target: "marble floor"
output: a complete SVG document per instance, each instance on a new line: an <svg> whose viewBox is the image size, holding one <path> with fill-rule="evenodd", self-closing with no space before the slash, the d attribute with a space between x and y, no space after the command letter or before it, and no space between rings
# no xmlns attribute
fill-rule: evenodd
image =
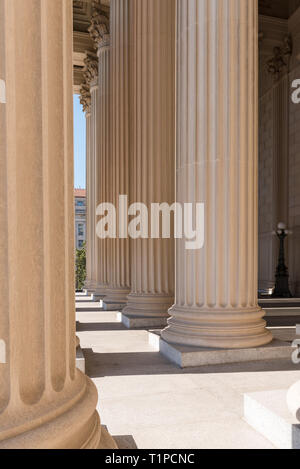
<svg viewBox="0 0 300 469"><path fill-rule="evenodd" d="M226 365L211 366L181 370L167 361L148 343L148 332L144 330L127 330L119 321L119 313L102 311L100 304L91 302L91 298L78 293L76 297L77 330L86 361L86 372L93 380L98 389L99 395L98 407L102 421L116 440L120 448L159 449L268 449L273 448L272 444L257 433L243 420L243 394L256 391L286 389L300 378L300 368L292 363L289 359ZM277 324L273 331L277 338L292 341L295 336L295 327L281 327Z"/></svg>

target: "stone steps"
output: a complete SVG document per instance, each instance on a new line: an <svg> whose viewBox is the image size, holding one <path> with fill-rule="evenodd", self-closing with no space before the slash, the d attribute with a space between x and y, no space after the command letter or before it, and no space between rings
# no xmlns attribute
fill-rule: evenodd
<svg viewBox="0 0 300 469"><path fill-rule="evenodd" d="M267 439L278 449L300 449L300 426L298 421L292 417L286 402L287 390L275 390L246 394L244 396L244 417L246 421L250 426Z"/></svg>

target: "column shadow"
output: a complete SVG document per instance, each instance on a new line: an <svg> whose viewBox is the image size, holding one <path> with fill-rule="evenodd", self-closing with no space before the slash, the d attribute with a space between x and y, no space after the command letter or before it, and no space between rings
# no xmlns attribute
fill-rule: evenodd
<svg viewBox="0 0 300 469"><path fill-rule="evenodd" d="M91 349L87 348L83 350L86 361L86 373L89 377L94 378L121 376L154 375L181 374L215 374L246 373L252 373L280 371L293 371L300 369L296 366L288 359L251 362L228 364L203 366L199 367L182 369L173 364L156 351L150 352L96 353Z"/></svg>

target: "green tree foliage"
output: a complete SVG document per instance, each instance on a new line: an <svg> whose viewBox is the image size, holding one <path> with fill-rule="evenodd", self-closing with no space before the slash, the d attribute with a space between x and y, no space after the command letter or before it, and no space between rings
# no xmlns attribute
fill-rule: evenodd
<svg viewBox="0 0 300 469"><path fill-rule="evenodd" d="M79 291L83 289L84 283L86 279L86 245L84 245L82 249L77 249L76 252L76 290Z"/></svg>

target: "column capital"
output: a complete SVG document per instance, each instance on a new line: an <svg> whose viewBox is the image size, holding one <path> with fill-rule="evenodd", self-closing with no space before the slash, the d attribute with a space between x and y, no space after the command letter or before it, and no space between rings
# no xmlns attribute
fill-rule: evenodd
<svg viewBox="0 0 300 469"><path fill-rule="evenodd" d="M92 3L93 11L91 19L91 24L89 30L90 35L94 42L95 49L98 50L104 47L108 47L110 42L110 36L109 19L107 15L103 11L99 0L94 0Z"/></svg>
<svg viewBox="0 0 300 469"><path fill-rule="evenodd" d="M91 87L92 83L96 81L98 76L98 59L96 53L86 52L86 57L84 60L85 67L83 75L84 75L84 81L82 84L80 91L81 98L80 99L80 103L82 104L84 112L88 115L90 113L91 101Z"/></svg>
<svg viewBox="0 0 300 469"><path fill-rule="evenodd" d="M90 112L91 100L90 86L85 83L83 83L80 89L80 102L83 108L83 111L86 112L87 116Z"/></svg>

